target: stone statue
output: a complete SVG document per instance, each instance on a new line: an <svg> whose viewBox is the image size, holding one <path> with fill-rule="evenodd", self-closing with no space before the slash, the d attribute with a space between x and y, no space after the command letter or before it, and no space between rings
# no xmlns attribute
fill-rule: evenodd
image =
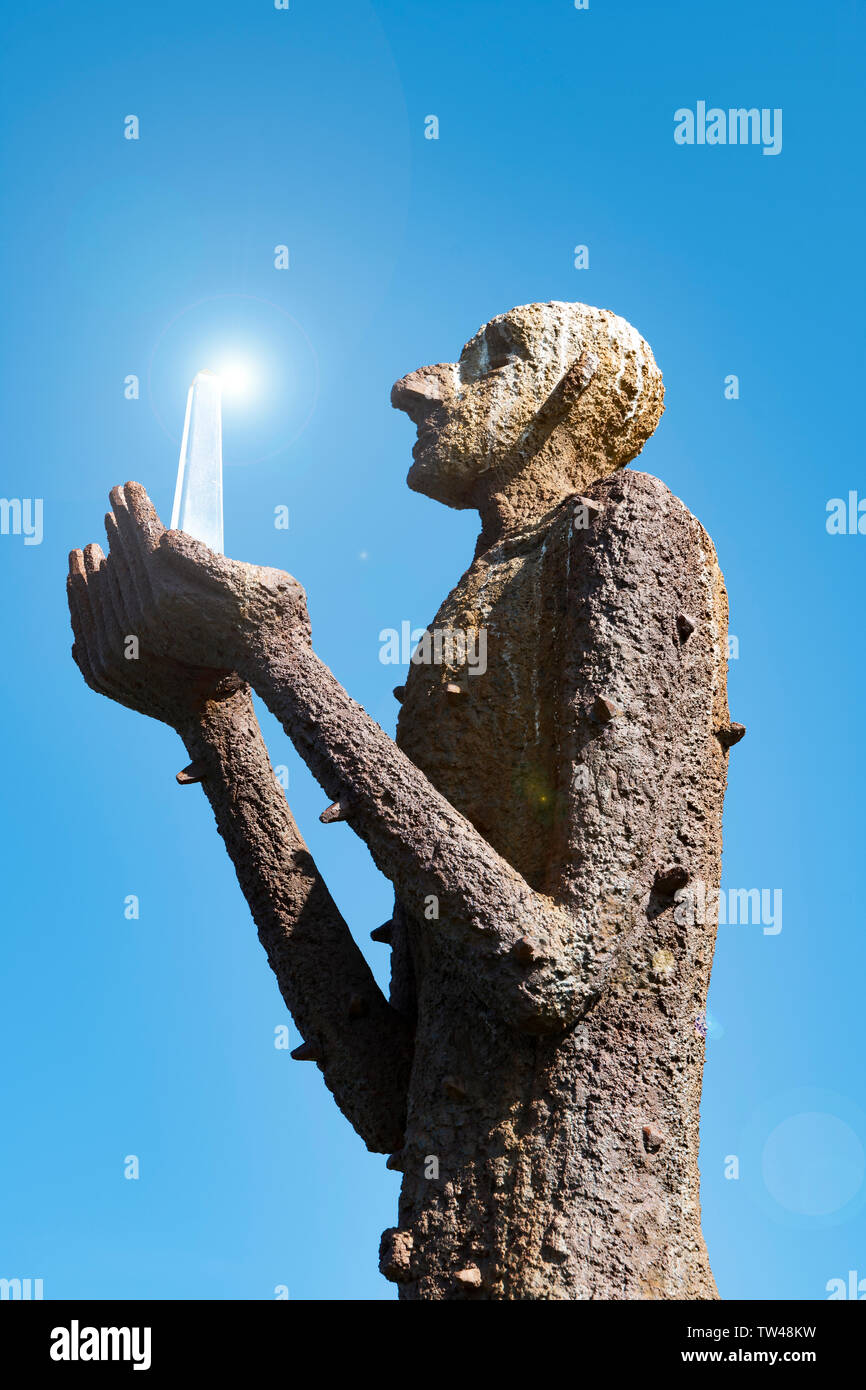
<svg viewBox="0 0 866 1390"><path fill-rule="evenodd" d="M483 521L474 559L430 625L429 660L411 663L394 742L349 696L314 653L303 588L287 573L228 560L181 532L165 531L140 484L112 490L107 559L96 544L71 553L69 587L75 658L90 688L175 727L192 760L177 780L203 784L284 998L305 1041L293 1056L316 1062L341 1109L367 1145L404 1173L398 1224L383 1235L379 1267L406 1299L700 1299L717 1297L699 1221L698 1130L707 992L716 924L681 911L692 884L718 890L727 750L745 731L729 721L726 696L727 598L712 544L702 527L659 480L627 469L662 415L662 380L649 346L623 318L577 303L522 306L484 325L454 362L416 370L395 385L391 399L419 428L408 485L455 508L477 508ZM349 822L395 887L394 919L371 934L392 948L391 1000L385 1000L322 880L275 779L250 701L251 686L275 714L332 802L320 819ZM470 638L485 633L486 670L466 664ZM127 636L139 637L139 659L124 659Z"/></svg>

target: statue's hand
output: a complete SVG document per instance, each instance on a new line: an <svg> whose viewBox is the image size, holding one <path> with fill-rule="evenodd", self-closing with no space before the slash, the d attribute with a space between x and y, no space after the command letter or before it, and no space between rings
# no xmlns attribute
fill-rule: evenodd
<svg viewBox="0 0 866 1390"><path fill-rule="evenodd" d="M117 554L107 559L97 544L70 553L67 593L74 636L72 654L87 684L96 691L142 714L159 719L183 734L196 721L206 701L221 700L242 688L242 681L233 673L186 665L155 653L140 636L130 616L124 594L125 585L119 583Z"/></svg>
<svg viewBox="0 0 866 1390"><path fill-rule="evenodd" d="M280 642L295 637L309 644L310 630L304 591L292 576L274 568L254 566L227 559L180 531L165 531L144 489L135 482L111 490L112 512L105 518L110 548L108 571L114 575L134 632L152 652L185 665L224 670L242 670L248 657L273 641Z"/></svg>

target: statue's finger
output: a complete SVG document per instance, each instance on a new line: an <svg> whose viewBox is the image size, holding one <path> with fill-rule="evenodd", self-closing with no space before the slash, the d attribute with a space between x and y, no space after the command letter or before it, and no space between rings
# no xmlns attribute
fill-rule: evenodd
<svg viewBox="0 0 866 1390"><path fill-rule="evenodd" d="M106 562L111 596L114 603L118 626L124 637L130 636L143 637L144 621L136 588L122 552L114 549Z"/></svg>
<svg viewBox="0 0 866 1390"><path fill-rule="evenodd" d="M129 628L134 621L132 609L136 606L137 596L124 552L117 522L113 512L107 512L104 519L104 524L110 551L107 564L108 570L113 580L111 591L114 600L117 619L121 628Z"/></svg>
<svg viewBox="0 0 866 1390"><path fill-rule="evenodd" d="M135 481L125 483L123 490L129 516L136 524L142 542L148 551L152 551L159 543L161 535L165 529L144 487Z"/></svg>
<svg viewBox="0 0 866 1390"><path fill-rule="evenodd" d="M120 528L124 546L145 561L158 544L164 529L143 487L134 481L112 489L110 495L113 508Z"/></svg>
<svg viewBox="0 0 866 1390"><path fill-rule="evenodd" d="M89 600L86 575L84 571L83 555L80 551L82 568L73 570L71 566L67 587L68 598L74 633L84 651L89 669L93 675L97 677L96 662L96 640L93 619Z"/></svg>
<svg viewBox="0 0 866 1390"><path fill-rule="evenodd" d="M76 577L84 578L86 574L82 549L74 549L69 554L69 579Z"/></svg>
<svg viewBox="0 0 866 1390"><path fill-rule="evenodd" d="M74 637L73 656L88 683L90 670L89 662L87 658L86 641L78 605L76 588L78 580L84 576L83 556L81 551L71 551L69 557L69 569L66 587L68 608Z"/></svg>
<svg viewBox="0 0 866 1390"><path fill-rule="evenodd" d="M137 526L130 516L122 487L117 487L110 490L116 529L114 536L109 535L111 553L118 561L118 580L125 598L129 614L136 629L142 631L144 624L144 615L152 605L153 597L146 566L146 553L141 545Z"/></svg>
<svg viewBox="0 0 866 1390"><path fill-rule="evenodd" d="M67 596L75 642L73 649L73 656L87 684L98 693L107 694L94 668L93 654L96 645L91 611L88 597L86 571L83 552L79 550L71 552L69 559L69 574L67 582Z"/></svg>
<svg viewBox="0 0 866 1390"><path fill-rule="evenodd" d="M82 612L86 614L85 622L89 620L88 651L91 667L95 676L101 685L107 684L110 657L98 590L98 571L99 559L103 553L92 543L84 548L83 554L86 576L86 581L81 604Z"/></svg>
<svg viewBox="0 0 866 1390"><path fill-rule="evenodd" d="M101 564L105 559L104 553L98 543L92 542L85 546L83 552L83 557L86 573L88 577L92 574L97 573Z"/></svg>
<svg viewBox="0 0 866 1390"><path fill-rule="evenodd" d="M109 493L113 511L118 527L120 540L130 566L136 568L144 566L152 548L143 535L136 517L131 513L124 487L116 486Z"/></svg>
<svg viewBox="0 0 866 1390"><path fill-rule="evenodd" d="M118 539L116 522L112 513L107 513L105 517L105 529L111 553L105 563L106 587L118 630L122 632L129 632L132 625L127 610L124 598L118 578L120 548Z"/></svg>
<svg viewBox="0 0 866 1390"><path fill-rule="evenodd" d="M87 576L87 593L95 636L97 653L91 659L97 674L105 684L111 685L112 674L123 654L123 641L116 619L115 610L110 593L106 559L99 545L91 544L85 548L84 559Z"/></svg>
<svg viewBox="0 0 866 1390"><path fill-rule="evenodd" d="M139 634L143 625L143 616L137 590L125 555L116 519L112 512L105 514L104 523L110 551L106 567L109 578L109 589L119 629L126 634Z"/></svg>

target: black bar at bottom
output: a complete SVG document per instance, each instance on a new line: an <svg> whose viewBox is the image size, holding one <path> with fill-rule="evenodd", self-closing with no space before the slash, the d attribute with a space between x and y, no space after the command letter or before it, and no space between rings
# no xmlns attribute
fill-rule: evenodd
<svg viewBox="0 0 866 1390"><path fill-rule="evenodd" d="M385 1379L430 1381L435 1360L441 1357L442 1373L464 1380L476 1357L489 1381L493 1358L531 1351L544 1363L550 1355L571 1364L576 1378L584 1378L589 1351L611 1373L638 1372L655 1380L679 1366L700 1375L706 1366L784 1368L805 1365L825 1376L839 1369L860 1370L864 1313L841 1302L749 1301L710 1303L635 1302L569 1303L534 1311L524 1303L503 1322L488 1323L464 1309L457 1324L437 1322L438 1314L385 1302L348 1303L191 1301L0 1301L0 1369L17 1368L16 1384L31 1373L98 1377L102 1370L154 1379L186 1373L225 1376L251 1370L306 1380L349 1361L351 1379L398 1355L401 1374L388 1374ZM568 1341L525 1340L539 1333ZM401 1348L401 1330L413 1340ZM459 1353L450 1333L460 1336Z"/></svg>

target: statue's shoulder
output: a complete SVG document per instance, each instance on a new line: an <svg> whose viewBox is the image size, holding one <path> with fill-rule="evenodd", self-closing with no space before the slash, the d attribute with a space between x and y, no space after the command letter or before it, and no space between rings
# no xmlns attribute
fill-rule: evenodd
<svg viewBox="0 0 866 1390"><path fill-rule="evenodd" d="M576 510L584 508L601 513L617 509L632 510L688 510L662 480L650 474L629 468L622 468L592 484L585 494L573 494L567 501Z"/></svg>
<svg viewBox="0 0 866 1390"><path fill-rule="evenodd" d="M685 570L708 568L721 599L725 585L711 537L686 505L664 482L650 474L626 468L595 482L585 493L569 495L547 519L541 549L547 582L571 595L566 606L582 594L586 586L606 585L613 573L619 575L619 583L633 589L656 585L661 574L669 571L672 563Z"/></svg>
<svg viewBox="0 0 866 1390"><path fill-rule="evenodd" d="M624 468L596 482L583 494L574 493L563 501L551 518L546 544L556 546L556 539L563 538L569 550L592 535L613 537L618 534L627 533L647 548L669 547L672 532L678 532L681 538L715 554L711 539L700 522L681 499L660 479L650 474L629 468Z"/></svg>

